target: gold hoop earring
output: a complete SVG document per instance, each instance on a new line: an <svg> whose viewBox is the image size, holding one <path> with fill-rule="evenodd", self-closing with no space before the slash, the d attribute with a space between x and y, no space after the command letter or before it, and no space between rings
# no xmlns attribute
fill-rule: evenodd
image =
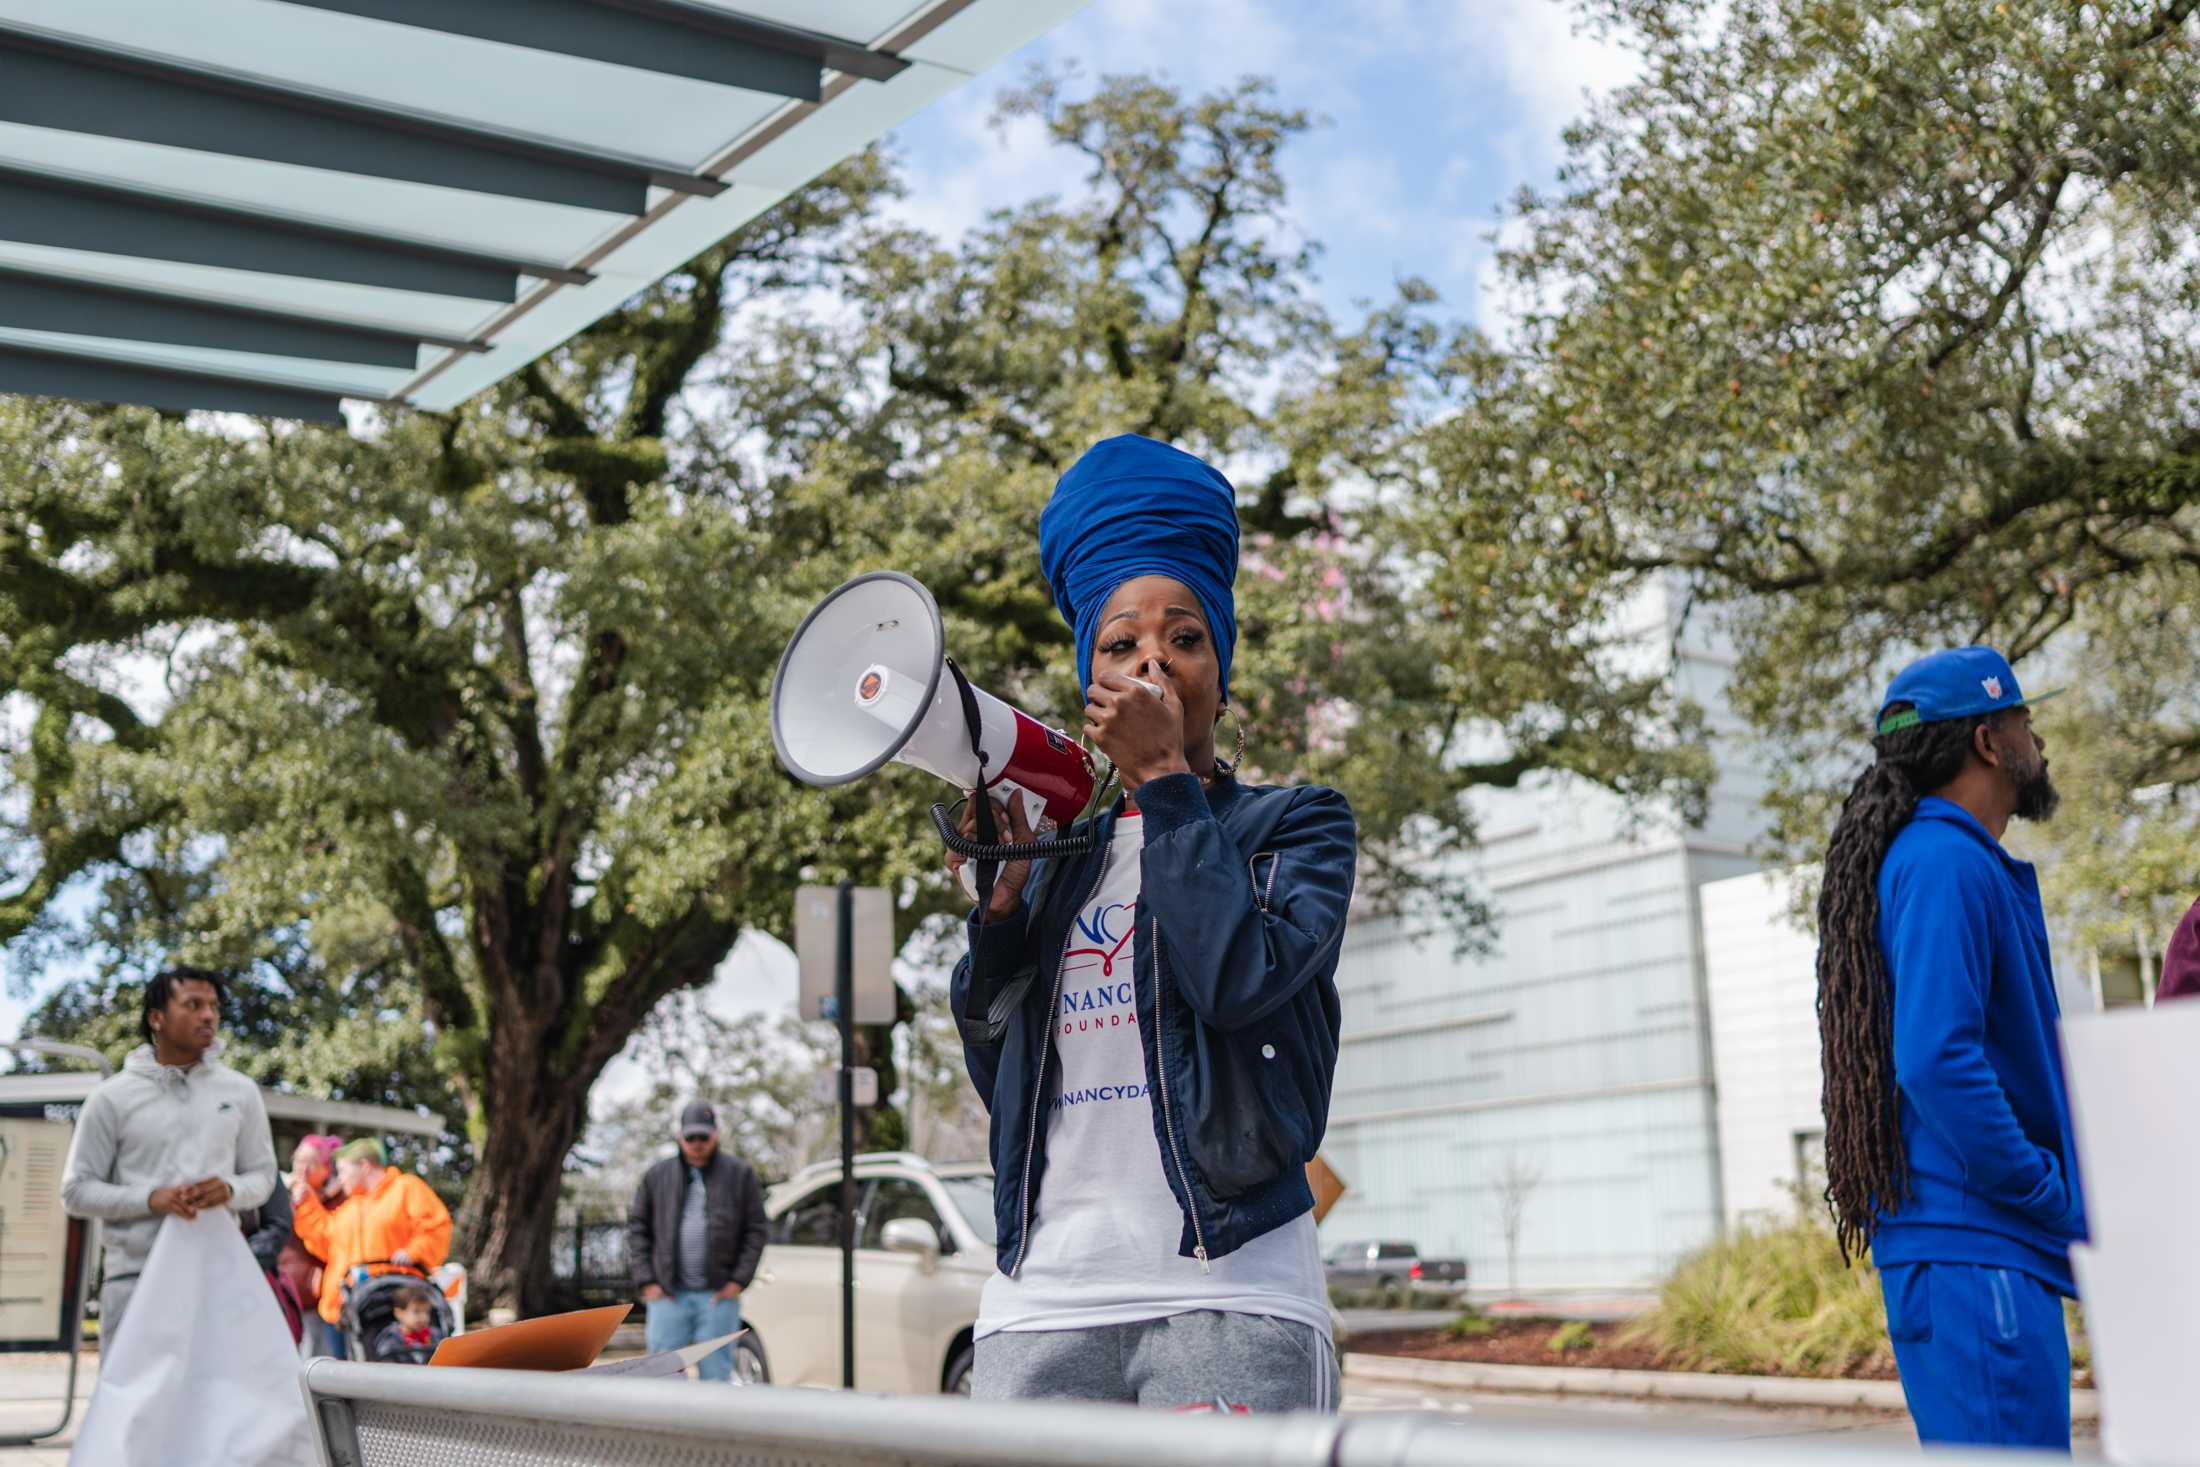
<svg viewBox="0 0 2200 1467"><path fill-rule="evenodd" d="M1242 721L1228 704L1224 704L1218 717L1218 724L1221 716L1228 715L1235 730L1235 746L1232 760L1226 761L1216 758L1217 773L1234 777L1242 767L1246 741L1245 729Z"/></svg>

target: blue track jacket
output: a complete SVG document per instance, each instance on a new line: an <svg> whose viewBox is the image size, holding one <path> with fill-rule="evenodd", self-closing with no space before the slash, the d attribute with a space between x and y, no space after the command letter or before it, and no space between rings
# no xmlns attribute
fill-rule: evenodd
<svg viewBox="0 0 2200 1467"><path fill-rule="evenodd" d="M1305 1171L1324 1135L1338 1048L1340 1010L1334 975L1356 873L1356 826L1345 798L1326 787L1250 787L1223 776L1205 788L1188 772L1151 780L1135 792L1144 823L1134 960L1135 999L1164 1172L1185 1216L1179 1252L1203 1260L1218 1258L1313 1208ZM970 952L955 969L950 994L972 1082L989 1109L999 1268L1012 1275L1019 1266L1046 1161L1048 1072L1061 962L1074 919L1098 884L1115 816L1099 815L1096 851L1035 865L1018 912L994 924L969 926Z"/></svg>
<svg viewBox="0 0 2200 1467"><path fill-rule="evenodd" d="M2020 1269L2066 1294L2074 1293L2066 1248L2086 1233L2056 1026L2059 1015L2036 871L2013 858L1970 813L1948 800L1928 796L1893 842L1878 877L1878 939L1893 983L1893 1047L1902 1134L1915 1196L1891 1210L1883 1203L1871 1252L1879 1266L1936 1262Z"/></svg>

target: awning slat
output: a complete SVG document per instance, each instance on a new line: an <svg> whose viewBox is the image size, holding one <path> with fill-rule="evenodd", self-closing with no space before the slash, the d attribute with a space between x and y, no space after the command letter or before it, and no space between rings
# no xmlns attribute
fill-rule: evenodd
<svg viewBox="0 0 2200 1467"><path fill-rule="evenodd" d="M264 381L176 371L61 352L37 350L0 342L0 391L33 396L57 396L104 403L133 403L180 411L207 410L343 424L338 395Z"/></svg>
<svg viewBox="0 0 2200 1467"><path fill-rule="evenodd" d="M237 75L138 55L23 27L0 25L0 121L597 210L634 215L645 212L649 186L712 197L725 186L675 166L602 154Z"/></svg>
<svg viewBox="0 0 2200 1467"><path fill-rule="evenodd" d="M586 0L294 0L284 2L448 34L465 36L812 102L820 97L823 46L796 50L764 44L693 16L723 16L723 12L693 11L691 15L591 3Z"/></svg>
<svg viewBox="0 0 2200 1467"><path fill-rule="evenodd" d="M580 285L594 279L589 273L536 262L507 260L436 244L375 235L276 214L259 214L84 180L0 167L0 240L507 303L517 299L517 276L524 274Z"/></svg>
<svg viewBox="0 0 2200 1467"><path fill-rule="evenodd" d="M207 301L30 271L0 268L0 327L407 369L415 368L422 344L437 345L456 350L485 350L481 344L433 334L320 319L231 303Z"/></svg>

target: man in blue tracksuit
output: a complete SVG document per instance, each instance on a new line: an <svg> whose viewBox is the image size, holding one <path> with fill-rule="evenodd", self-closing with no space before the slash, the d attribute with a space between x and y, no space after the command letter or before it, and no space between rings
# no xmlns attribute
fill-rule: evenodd
<svg viewBox="0 0 2200 1467"><path fill-rule="evenodd" d="M2069 1357L2061 1300L2074 1294L2067 1249L2086 1232L2055 1023L2059 1015L2036 873L2000 844L2011 819L2047 819L2058 800L2014 670L1991 648L1966 647L1929 655L1904 670L1889 688L1877 721L1876 762L1855 782L1830 841L1820 902L1819 1003L1823 1046L1829 1199L1845 1251L1869 1246L1881 1273L1893 1349L1921 1441L2069 1448Z"/></svg>

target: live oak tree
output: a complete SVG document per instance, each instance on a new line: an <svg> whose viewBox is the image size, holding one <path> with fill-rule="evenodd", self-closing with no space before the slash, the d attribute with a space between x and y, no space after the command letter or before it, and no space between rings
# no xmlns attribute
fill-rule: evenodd
<svg viewBox="0 0 2200 1467"><path fill-rule="evenodd" d="M403 1035L416 1098L444 1076L464 1109L472 1158L458 1244L486 1295L539 1306L562 1170L583 1128L590 1085L664 998L704 982L747 927L785 934L796 883L851 877L895 889L905 932L957 906L918 804L941 794L912 773L826 793L798 785L776 767L765 712L776 656L805 607L837 581L873 567L909 570L938 593L953 649L983 683L1074 729L1079 703L1064 633L1036 574L1035 521L1055 477L1095 437L1147 432L1214 456L1239 478L1248 537L1235 696L1257 774L1337 783L1357 806L1369 894L1472 896L1438 859L1471 840L1470 791L1558 768L1693 807L1703 771L1656 679L1620 674L1575 617L1567 574L1515 574L1504 605L1478 610L1427 586L1480 545L1421 545L1407 519L1438 481L1427 432L1457 404L1448 332L1419 286L1344 327L1315 304L1313 247L1292 242L1277 154L1308 124L1255 85L1196 99L1133 77L1076 97L1044 78L1003 103L1049 130L1077 187L993 217L954 247L884 222L892 170L876 155L850 163L498 389L450 414L371 417L350 434L0 399L0 679L13 720L0 926L20 965L67 948L104 954L108 971L49 1010L90 1023L164 957L244 966L292 1027L255 1025L264 1071L390 1099L392 1056L362 1046L356 1067L284 1068L332 1022L353 1042ZM899 1117L878 1114L870 1143L898 1141ZM864 1052L887 1068L893 1047L874 1030Z"/></svg>
<svg viewBox="0 0 2200 1467"><path fill-rule="evenodd" d="M2200 67L2194 1L1732 0L1601 0L1586 11L1641 49L1643 73L1568 132L1568 161L1555 191L1524 196L1502 234L1513 329L1456 357L1472 405L1444 428L1447 495L1426 533L1515 551L1502 566L1563 560L1616 606L1646 580L1664 580L1736 639L1735 703L1772 742L1784 841L1799 856L1822 850L1830 788L1853 771L1890 664L1932 645L1985 640L2031 663L2038 679L2109 672L2101 660L2200 596ZM2123 712L2118 776L2187 793L2200 786L2200 716L2189 644L2157 665L2169 682ZM1484 577L1463 557L1436 584L1471 597Z"/></svg>

